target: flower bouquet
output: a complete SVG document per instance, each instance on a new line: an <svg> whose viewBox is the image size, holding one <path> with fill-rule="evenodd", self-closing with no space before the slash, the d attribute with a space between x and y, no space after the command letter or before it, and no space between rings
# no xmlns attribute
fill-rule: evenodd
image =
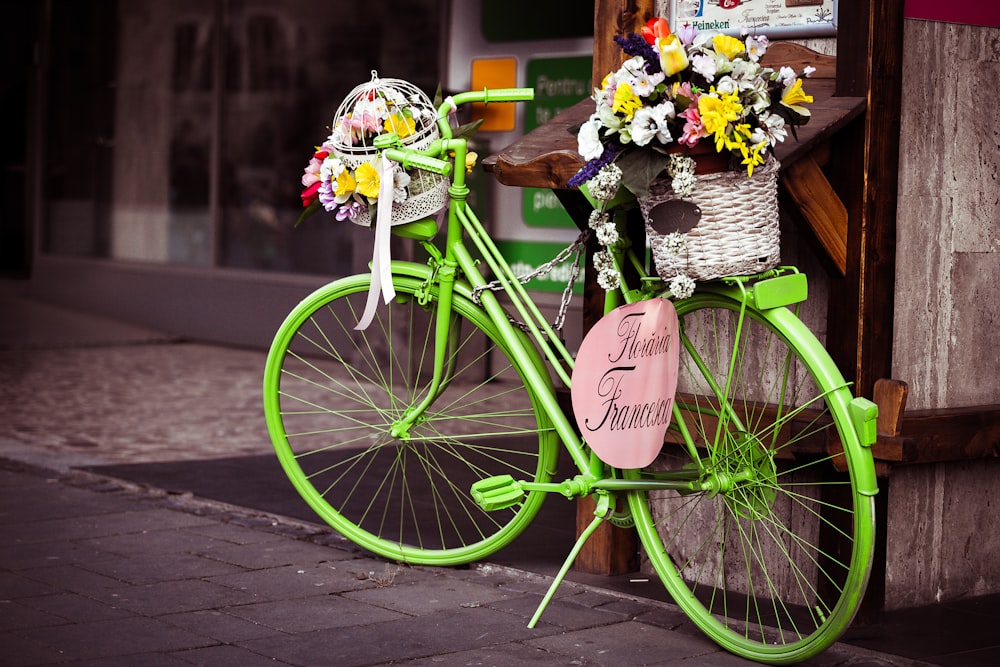
<svg viewBox="0 0 1000 667"><path fill-rule="evenodd" d="M778 264L777 164L771 149L798 125L808 122L810 111L802 105L813 100L802 90L802 79L812 74L812 67L798 72L784 66L777 71L759 64L769 42L765 36L739 38L686 26L671 34L665 19L652 19L637 33L614 38L629 57L618 70L607 75L594 94L595 111L578 131L578 150L587 163L567 184L571 187L585 186L599 205L590 220L604 246L618 241L607 211L621 186L639 200L658 273L670 282L670 290L679 298L690 294L696 280L764 271ZM616 288L619 279L608 252L595 256L602 288Z"/></svg>
<svg viewBox="0 0 1000 667"><path fill-rule="evenodd" d="M347 220L363 226L370 226L377 206L390 191L383 179L391 178L391 220L394 225L426 217L447 205L447 179L436 174L416 169L405 170L394 166L388 172L374 145L375 138L386 133L395 133L404 145L418 149L425 148L439 138L435 107L425 93L408 82L397 79L379 79L374 71L371 81L358 86L347 96L334 115L331 134L315 151L303 173L301 198L304 209L296 224L321 209L334 213L338 220Z"/></svg>

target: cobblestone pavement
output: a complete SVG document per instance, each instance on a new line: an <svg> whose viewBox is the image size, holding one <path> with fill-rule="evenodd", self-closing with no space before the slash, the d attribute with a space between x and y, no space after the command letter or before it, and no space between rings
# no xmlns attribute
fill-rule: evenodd
<svg viewBox="0 0 1000 667"><path fill-rule="evenodd" d="M20 458L62 469L73 465L185 460L267 453L271 451L261 406L261 382L265 353L190 343L156 343L119 346L72 347L57 349L21 349L0 351L0 408L4 415L0 433L5 449Z"/></svg>

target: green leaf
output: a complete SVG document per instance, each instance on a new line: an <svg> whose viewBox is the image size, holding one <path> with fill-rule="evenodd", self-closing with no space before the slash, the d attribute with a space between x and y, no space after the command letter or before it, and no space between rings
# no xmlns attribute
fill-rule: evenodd
<svg viewBox="0 0 1000 667"><path fill-rule="evenodd" d="M649 150L630 150L622 153L616 163L622 171L622 184L639 199L648 196L650 183L663 172L669 161L669 157L657 151Z"/></svg>
<svg viewBox="0 0 1000 667"><path fill-rule="evenodd" d="M293 226L297 227L307 218L318 211L322 207L317 198L309 204L302 212Z"/></svg>
<svg viewBox="0 0 1000 667"><path fill-rule="evenodd" d="M461 125L454 129L452 133L453 137L457 139L463 138L469 140L476 133L485 119L481 118L473 122Z"/></svg>

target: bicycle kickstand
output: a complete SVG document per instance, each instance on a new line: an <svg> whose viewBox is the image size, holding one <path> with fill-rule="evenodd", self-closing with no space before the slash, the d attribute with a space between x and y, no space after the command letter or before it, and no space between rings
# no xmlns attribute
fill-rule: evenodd
<svg viewBox="0 0 1000 667"><path fill-rule="evenodd" d="M556 575L527 627L534 628L577 557L583 546L600 524L609 518L613 510L610 493L598 493L596 501L595 517L587 527L581 533L562 566Z"/></svg>

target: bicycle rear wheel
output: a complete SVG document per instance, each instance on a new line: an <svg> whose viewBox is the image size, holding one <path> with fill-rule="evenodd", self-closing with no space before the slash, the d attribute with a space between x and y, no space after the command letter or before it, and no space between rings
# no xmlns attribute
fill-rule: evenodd
<svg viewBox="0 0 1000 667"><path fill-rule="evenodd" d="M432 374L437 293L419 279L395 275L396 300L380 306L374 322L364 331L354 331L368 295L370 275L342 278L314 293L293 310L279 329L267 359L264 382L264 406L269 431L282 466L300 494L325 521L354 542L384 557L411 563L449 565L480 559L509 543L531 522L545 497L544 493L529 493L521 503L507 510L486 512L473 502L468 489L483 477L508 474L520 479L547 481L555 467L558 440L532 389L527 386L509 349L484 312L467 298L455 293L444 386L432 404L407 431L400 431L401 418L425 397Z"/></svg>
<svg viewBox="0 0 1000 667"><path fill-rule="evenodd" d="M873 472L870 452L859 444L849 419L850 394L828 355L801 322L786 308L762 312L748 309L740 327L740 303L720 294L702 293L676 304L681 326L681 353L677 402L682 423L673 425L662 454L648 471L626 471L628 477L655 477L657 470L698 470L706 491L683 494L672 492L630 493L629 500L650 563L676 601L703 631L730 652L761 662L784 664L809 658L832 644L853 620L867 583L873 548ZM682 444L679 426L688 429L699 453L695 461Z"/></svg>

